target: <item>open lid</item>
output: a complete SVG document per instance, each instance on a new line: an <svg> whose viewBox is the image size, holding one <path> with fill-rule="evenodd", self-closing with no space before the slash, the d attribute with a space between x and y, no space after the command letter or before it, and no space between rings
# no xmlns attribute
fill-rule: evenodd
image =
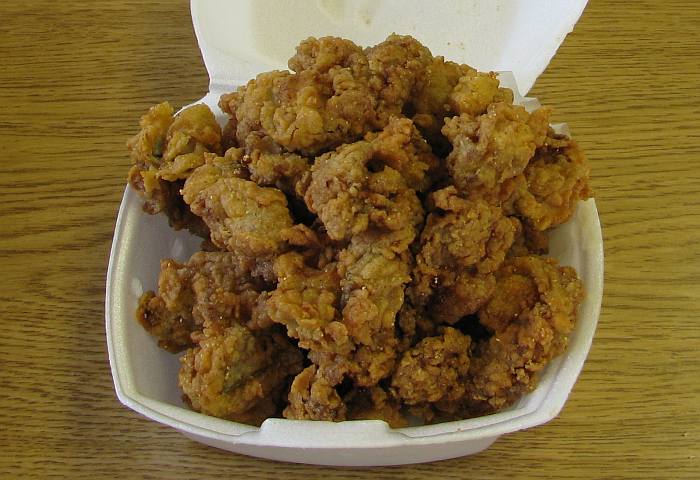
<svg viewBox="0 0 700 480"><path fill-rule="evenodd" d="M445 0L440 2L409 0L190 0L193 24L210 80L210 92L219 93L246 82L261 72L287 68L287 61L300 41L310 36L320 37L330 35L347 38L364 47L374 45L384 40L391 33L410 34L429 48L432 53L460 63L466 63L482 71L513 71L521 94L526 94L543 71L566 36L572 30L588 0Z"/></svg>

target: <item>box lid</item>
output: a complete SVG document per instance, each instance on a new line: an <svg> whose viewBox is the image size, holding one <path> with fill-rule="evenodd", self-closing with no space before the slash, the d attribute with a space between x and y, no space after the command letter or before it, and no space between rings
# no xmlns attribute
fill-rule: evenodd
<svg viewBox="0 0 700 480"><path fill-rule="evenodd" d="M587 0L445 0L438 2L409 0L191 0L191 10L194 27L210 80L210 92L218 93L244 83L264 71L287 68L286 63L300 41L310 36L320 37L330 35L351 39L362 47L379 43L392 33L410 34L427 46L436 55L441 55L450 60L468 64L482 71L513 71L521 94L525 95L545 68L566 36L572 29L586 5Z"/></svg>

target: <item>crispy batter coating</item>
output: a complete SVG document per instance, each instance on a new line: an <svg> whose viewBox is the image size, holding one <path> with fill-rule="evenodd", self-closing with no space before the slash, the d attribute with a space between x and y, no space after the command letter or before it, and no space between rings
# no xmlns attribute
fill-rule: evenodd
<svg viewBox="0 0 700 480"><path fill-rule="evenodd" d="M140 297L136 312L136 319L151 335L155 337L160 347L174 354L193 345L191 335L197 328L189 308L179 312L170 310L166 307L164 300L151 291L147 291Z"/></svg>
<svg viewBox="0 0 700 480"><path fill-rule="evenodd" d="M391 117L383 130L378 133L368 133L364 139L372 143L372 158L369 166L370 170L376 170L382 165L392 168L400 173L405 181L408 188L421 192L427 190L431 185L431 179L430 174L439 166L439 160L432 152L431 148L410 120L406 118L396 117Z"/></svg>
<svg viewBox="0 0 700 480"><path fill-rule="evenodd" d="M407 251L408 241L391 242L374 235L363 240L356 236L348 248L340 252L338 263L328 264L322 271L306 265L301 254L291 252L280 256L274 264L279 280L277 289L271 294L267 304L268 312L273 321L286 325L288 336L299 339L299 346L309 350L309 358L320 367L319 374L327 379L330 385L338 385L347 374L360 386L372 386L390 373L395 361L396 352L395 317L403 302L403 288L410 279L410 266ZM403 252L398 254L391 248L402 248Z"/></svg>
<svg viewBox="0 0 700 480"><path fill-rule="evenodd" d="M157 339L160 346L169 351L176 352L193 345L192 334L201 331L205 323L211 328L221 329L236 323L248 323L256 314L258 298L267 285L262 279L253 275L256 267L255 262L247 257L228 252L197 252L183 265L171 259L162 260L159 278L158 294L147 292L142 295L136 315L138 321Z"/></svg>
<svg viewBox="0 0 700 480"><path fill-rule="evenodd" d="M566 346L566 337L575 324L577 308L583 298L583 286L574 269L569 267L560 267L555 260L536 256L512 258L499 273L499 292L480 314L480 321L495 332L491 338L478 344L470 366L470 380L467 393L467 408L477 413L497 410L513 402L536 385L537 375L551 359L560 354ZM507 297L512 298L513 304L507 305Z"/></svg>
<svg viewBox="0 0 700 480"><path fill-rule="evenodd" d="M509 89L499 87L500 83L494 72L486 73L477 72L472 70L459 78L458 82L450 93L448 101L450 109L455 115L465 114L476 117L485 113L490 104L502 102L506 104L512 104L513 100L513 92Z"/></svg>
<svg viewBox="0 0 700 480"><path fill-rule="evenodd" d="M354 347L348 335L347 328L339 320L339 293L340 277L335 263L330 263L320 270L306 265L303 255L294 251L279 256L275 262L274 267L279 281L276 289L271 293L267 303L267 310L272 321L286 326L288 336L299 340L299 346L312 351L322 350L334 355L348 356Z"/></svg>
<svg viewBox="0 0 700 480"><path fill-rule="evenodd" d="M428 215L426 225L420 237L420 248L413 273L413 282L410 293L413 304L426 306L431 300L431 315L440 322L453 323L462 317L476 311L486 301L493 291L493 281L488 277L500 266L513 242L516 225L512 219L504 217L500 209L481 200L471 201L458 197L455 187L448 187L432 194L432 200L437 210Z"/></svg>
<svg viewBox="0 0 700 480"><path fill-rule="evenodd" d="M443 153L449 152L449 144L441 132L445 117L451 117L457 114L448 101L461 77L473 74L474 70L470 66L447 61L442 57L435 57L427 67L422 80L418 83L415 96L411 100L406 110L414 112L411 118L422 134L428 141L434 150Z"/></svg>
<svg viewBox="0 0 700 480"><path fill-rule="evenodd" d="M424 80L428 66L432 63L433 57L429 50L412 37L392 34L385 41L367 49L366 53L371 77L369 82L371 91L378 97L379 124L383 126L390 116L401 114L404 107L410 100Z"/></svg>
<svg viewBox="0 0 700 480"><path fill-rule="evenodd" d="M240 178L218 168L214 164L207 163L193 172L186 182L182 191L183 197L193 212L203 218L210 230L212 242L219 247L258 258L269 258L280 252L283 246L282 232L291 227L293 222L288 209L286 197L278 189L261 187L251 181Z"/></svg>
<svg viewBox="0 0 700 480"><path fill-rule="evenodd" d="M527 121L531 117L523 107L501 102L488 105L485 113L476 117L466 113L446 120L442 131L452 144L453 149L446 159L447 167L453 182L462 191L469 192L475 189L493 190L500 184L522 173L535 152L537 136Z"/></svg>
<svg viewBox="0 0 700 480"><path fill-rule="evenodd" d="M342 144L355 141L368 132L385 126L392 115L400 115L405 105L432 59L430 52L413 38L391 35L386 41L364 51L350 41L333 37L310 38L302 42L289 62L292 72L276 71L261 74L236 91L222 96L219 106L233 118L226 131L234 131L238 144L244 144L249 134L258 133L270 137L289 152L316 155Z"/></svg>
<svg viewBox="0 0 700 480"><path fill-rule="evenodd" d="M519 182L515 202L515 210L535 230L542 231L568 221L573 214L578 201L587 199L591 194L588 182L589 178L589 169L583 153L575 141L563 136L556 135L545 140L545 145L537 151L534 157L525 170L523 180Z"/></svg>
<svg viewBox="0 0 700 480"><path fill-rule="evenodd" d="M414 347L404 353L392 378L391 387L395 396L408 405L418 405L428 403L453 402L461 398L464 394L470 365L469 353L471 338L464 335L454 328L446 327L441 335L426 338L422 340Z"/></svg>
<svg viewBox="0 0 700 480"><path fill-rule="evenodd" d="M350 336L357 345L347 372L359 386L372 386L389 374L394 365L397 354L398 341L395 328L396 317L403 303L405 285L410 282L411 257L408 251L410 240L406 242L405 234L396 240L391 236L386 236L372 231L353 238L348 248L339 253L339 270L343 277L341 281L342 299L342 318ZM410 239L415 236L415 229L412 234L408 233Z"/></svg>
<svg viewBox="0 0 700 480"><path fill-rule="evenodd" d="M310 37L304 40L297 46L295 55L288 60L288 66L293 72L314 71L324 73L338 67L359 69L364 70L366 67L365 56L362 49L350 40L330 36L320 38Z"/></svg>
<svg viewBox="0 0 700 480"><path fill-rule="evenodd" d="M276 400L282 394L287 377L298 373L302 367L302 353L283 336L276 333L255 334L242 325L234 325L220 332L205 331L205 335L196 348L189 349L181 359L181 369L179 375L179 384L183 391L185 399L195 411L222 418L259 425L265 419L276 414Z"/></svg>
<svg viewBox="0 0 700 480"><path fill-rule="evenodd" d="M298 47L298 53L290 61L290 66L296 72L276 71L261 74L236 91L222 97L219 106L233 118L229 130L235 129L237 142L243 144L250 133L261 133L268 136L288 151L313 155L360 137L374 125L376 114L376 99L369 91L369 75L367 59L360 49L349 41L331 37L319 39L309 38Z"/></svg>
<svg viewBox="0 0 700 480"><path fill-rule="evenodd" d="M454 324L463 318L476 312L490 299L496 289L496 283L492 274L477 274L470 272L459 272L452 279L447 275L448 280L443 283L442 287L437 290L431 304L427 308L433 321L440 324Z"/></svg>
<svg viewBox="0 0 700 480"><path fill-rule="evenodd" d="M317 367L313 365L305 369L294 378L289 394L289 404L283 413L284 417L289 419L304 420L341 421L346 420L347 407L333 386L317 371Z"/></svg>
<svg viewBox="0 0 700 480"><path fill-rule="evenodd" d="M263 137L258 134L250 134L246 139L245 149L247 153L242 159L250 173L250 179L261 186L275 187L288 194L293 195L297 194L303 196L297 185L310 170L313 160L293 153L286 152L268 136Z"/></svg>
<svg viewBox="0 0 700 480"><path fill-rule="evenodd" d="M407 425L407 414L430 423L491 413L513 403L536 385L538 372L565 348L584 290L574 270L539 256L547 252L549 230L571 218L578 202L591 196L586 159L573 139L555 134L549 124L551 109L543 107L531 113L513 103L513 91L501 87L497 76L439 58L410 36L391 35L384 41L367 49L337 37L309 38L299 44L285 71L268 71L220 98L219 107L230 117L223 133L209 108L199 104L176 115L167 103L154 106L141 120L141 131L128 142L133 166L128 178L150 213L164 211L176 228L186 227L205 238L200 251L184 264L163 260L158 292L146 292L139 301L137 319L165 350L176 352L187 348L179 378L187 403L202 413L257 425L269 417L332 421L379 418L395 428Z"/></svg>
<svg viewBox="0 0 700 480"><path fill-rule="evenodd" d="M512 265L508 265L498 271L495 276L497 288L487 304L478 313L480 323L493 332L500 332L522 315L528 313L538 300L539 294L535 281L529 275L518 272Z"/></svg>
<svg viewBox="0 0 700 480"><path fill-rule="evenodd" d="M469 78L477 72L467 65L462 65L449 61L445 61L444 57L439 56L433 58L432 62L427 66L424 76L418 86L415 97L411 98L411 103L416 115L427 114L434 116L442 124L444 117L450 113L455 114L464 113L456 109L451 105L455 89L463 77Z"/></svg>
<svg viewBox="0 0 700 480"><path fill-rule="evenodd" d="M317 157L312 169L311 180L305 194L305 201L310 211L317 214L332 239L343 240L366 231L371 225L394 231L414 222L415 213L421 211L420 202L408 182L415 186L424 185L427 170L433 158L431 153L421 149L419 135L406 119L393 119L385 130L378 135L372 135L366 140L344 145L336 150Z"/></svg>
<svg viewBox="0 0 700 480"><path fill-rule="evenodd" d="M141 130L126 143L131 155L132 167L129 173L129 183L144 200L144 211L153 214L163 211L167 214L174 229L188 228L195 233L205 235L206 229L200 220L189 212L179 193L182 183L194 169L204 163L203 152L221 153L221 130L213 114L206 105L200 104L188 107L175 116L172 108L166 101L151 108L141 119L140 124Z"/></svg>
<svg viewBox="0 0 700 480"><path fill-rule="evenodd" d="M397 315L398 339L399 340L398 349L399 353L402 353L418 343L423 338L436 335L438 325L426 312L426 306L414 306L410 298L410 290L408 289L401 309Z"/></svg>
<svg viewBox="0 0 700 480"><path fill-rule="evenodd" d="M541 231L534 228L527 222L523 222L517 221L516 226L515 239L511 248L508 254L509 257L526 256L531 254L544 255L548 253L549 249L549 238L547 230Z"/></svg>

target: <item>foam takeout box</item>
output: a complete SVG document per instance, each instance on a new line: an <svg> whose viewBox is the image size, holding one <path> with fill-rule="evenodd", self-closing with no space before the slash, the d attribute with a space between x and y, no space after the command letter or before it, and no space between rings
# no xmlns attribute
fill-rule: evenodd
<svg viewBox="0 0 700 480"><path fill-rule="evenodd" d="M574 218L551 234L551 255L576 268L585 283L586 295L567 351L544 369L538 387L506 411L483 417L426 426L392 429L383 421L351 421L339 423L267 419L260 428L202 415L187 409L177 385L178 357L158 348L153 340L133 318L140 293L156 288L160 258L172 257L184 262L198 247L201 241L182 231L174 233L163 216L150 216L142 212L140 199L128 186L119 210L108 270L106 298L106 323L109 357L117 395L122 403L149 418L172 427L200 442L235 452L272 459L326 465L385 465L415 463L456 457L484 450L501 435L541 424L555 417L563 406L585 360L597 323L602 294L603 258L600 224L593 199L580 203ZM348 38L363 46L374 45L393 32L413 35L438 55L485 70L513 72L501 75L502 83L525 95L583 11L586 0L485 0L433 2L410 0L316 0L279 2L275 0L192 0L191 9L194 27L210 79L209 93L201 100L216 112L220 122L226 120L216 105L218 97L263 71L286 68L286 61L299 41L309 36L335 35ZM537 107L537 101L516 95L518 101L530 109Z"/></svg>

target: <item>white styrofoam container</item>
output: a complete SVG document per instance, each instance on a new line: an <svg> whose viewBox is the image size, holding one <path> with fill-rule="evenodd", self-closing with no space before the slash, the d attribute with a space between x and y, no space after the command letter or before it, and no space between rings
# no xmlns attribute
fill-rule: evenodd
<svg viewBox="0 0 700 480"><path fill-rule="evenodd" d="M551 235L551 254L564 264L574 266L584 281L586 293L567 351L544 370L537 388L508 410L479 418L432 425L392 429L382 421L319 422L267 419L260 428L206 416L187 409L177 385L178 357L158 348L155 342L133 318L140 293L156 288L160 258L172 257L184 262L201 242L186 232L173 232L164 217L144 214L136 192L127 187L119 210L107 276L105 315L109 357L117 396L122 403L149 418L173 427L198 442L244 454L284 461L328 465L395 465L439 460L475 453L489 446L501 435L544 423L555 417L563 406L585 361L595 330L602 298L603 258L601 230L594 200L582 201L571 221L557 228ZM284 67L284 60L293 54L293 48L303 37L333 34L349 38L364 46L377 43L394 31L413 35L437 54L487 70L511 70L513 75L501 74L503 84L526 94L580 15L586 0L564 0L553 2L542 0L482 0L441 2L401 1L361 1L325 0L284 2L304 8L279 8L282 3L270 0L191 0L194 27L210 78L210 91L201 101L209 105L223 123L224 117L216 105L220 94L267 70ZM537 107L535 100L521 97L516 99L530 109Z"/></svg>

